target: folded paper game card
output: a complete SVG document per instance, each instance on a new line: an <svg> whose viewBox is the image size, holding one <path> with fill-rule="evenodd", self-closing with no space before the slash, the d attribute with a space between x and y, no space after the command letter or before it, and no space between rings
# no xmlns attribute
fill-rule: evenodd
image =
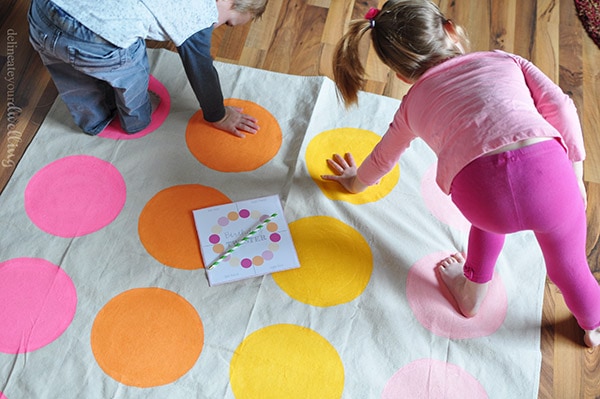
<svg viewBox="0 0 600 399"><path fill-rule="evenodd" d="M265 197L194 210L193 214L200 244L202 256L210 285L216 285L300 267L299 262L289 229L284 217L279 195Z"/></svg>

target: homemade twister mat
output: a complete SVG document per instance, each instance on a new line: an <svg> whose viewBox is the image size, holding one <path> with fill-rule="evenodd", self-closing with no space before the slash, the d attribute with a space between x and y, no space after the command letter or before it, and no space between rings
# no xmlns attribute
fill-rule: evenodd
<svg viewBox="0 0 600 399"><path fill-rule="evenodd" d="M320 398L537 398L541 358L540 330L545 268L534 236L527 232L508 236L488 298L475 319L460 317L433 272L437 262L449 253L466 250L468 224L434 183L436 157L422 141L415 141L402 157L397 168L366 192L350 196L334 183L320 181L319 175L328 172L325 159L335 153L352 152L360 163L382 135L399 104L397 100L361 92L359 107L347 110L338 103L333 83L324 77L297 77L217 63L226 99L259 119L261 131L242 140L215 130L203 123L177 54L162 50L150 52L152 87L163 99L148 129L131 137L120 134L116 124L95 138L78 132L61 100L57 100L0 198L0 399L59 398ZM192 212L199 208L279 194L301 268L210 287L205 272ZM216 267L241 267L233 261Z"/></svg>

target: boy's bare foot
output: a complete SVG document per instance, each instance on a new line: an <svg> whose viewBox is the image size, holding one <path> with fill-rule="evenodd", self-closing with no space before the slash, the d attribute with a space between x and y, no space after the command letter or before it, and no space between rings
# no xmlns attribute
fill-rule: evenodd
<svg viewBox="0 0 600 399"><path fill-rule="evenodd" d="M466 261L461 253L455 253L441 261L438 268L441 278L458 304L461 313L468 318L474 317L477 313L487 293L488 283L481 284L472 282L465 277L463 273L463 267Z"/></svg>
<svg viewBox="0 0 600 399"><path fill-rule="evenodd" d="M600 327L599 327L594 330L585 330L584 341L587 346L591 348L595 347L599 345L600 345Z"/></svg>

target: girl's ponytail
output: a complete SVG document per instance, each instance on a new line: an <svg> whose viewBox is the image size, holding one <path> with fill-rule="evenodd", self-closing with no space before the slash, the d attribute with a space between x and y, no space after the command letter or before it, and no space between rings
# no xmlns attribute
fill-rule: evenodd
<svg viewBox="0 0 600 399"><path fill-rule="evenodd" d="M335 50L333 58L333 70L334 78L338 91L342 98L346 106L356 103L358 99L358 93L363 87L366 81L365 76L365 69L360 59L359 49L361 40L365 34L371 29L371 23L369 20L357 20L350 23L349 29L338 43Z"/></svg>

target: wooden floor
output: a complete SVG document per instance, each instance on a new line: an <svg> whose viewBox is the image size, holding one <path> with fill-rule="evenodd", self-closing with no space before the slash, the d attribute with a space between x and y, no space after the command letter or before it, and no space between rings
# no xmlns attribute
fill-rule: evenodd
<svg viewBox="0 0 600 399"><path fill-rule="evenodd" d="M585 33L576 14L573 0L436 0L448 18L464 26L470 34L473 50L502 49L519 54L533 61L565 91L571 95L580 111L588 155L585 165L585 178L588 191L588 235L587 250L590 266L600 281L600 51ZM370 6L379 6L377 0L269 0L269 5L261 20L245 26L233 28L221 27L216 30L213 42L213 54L217 60L290 74L331 76L331 57L333 48L350 19L362 17ZM0 100L0 190L4 188L14 169L56 97L56 90L28 42L26 15L29 0L3 0L0 6L0 68L3 91ZM541 348L543 356L539 398L600 398L600 349L590 350L582 346L582 333L564 305L564 301L554 285L548 282L545 293ZM365 90L400 99L408 89L377 60L370 48L366 56L369 79Z"/></svg>

